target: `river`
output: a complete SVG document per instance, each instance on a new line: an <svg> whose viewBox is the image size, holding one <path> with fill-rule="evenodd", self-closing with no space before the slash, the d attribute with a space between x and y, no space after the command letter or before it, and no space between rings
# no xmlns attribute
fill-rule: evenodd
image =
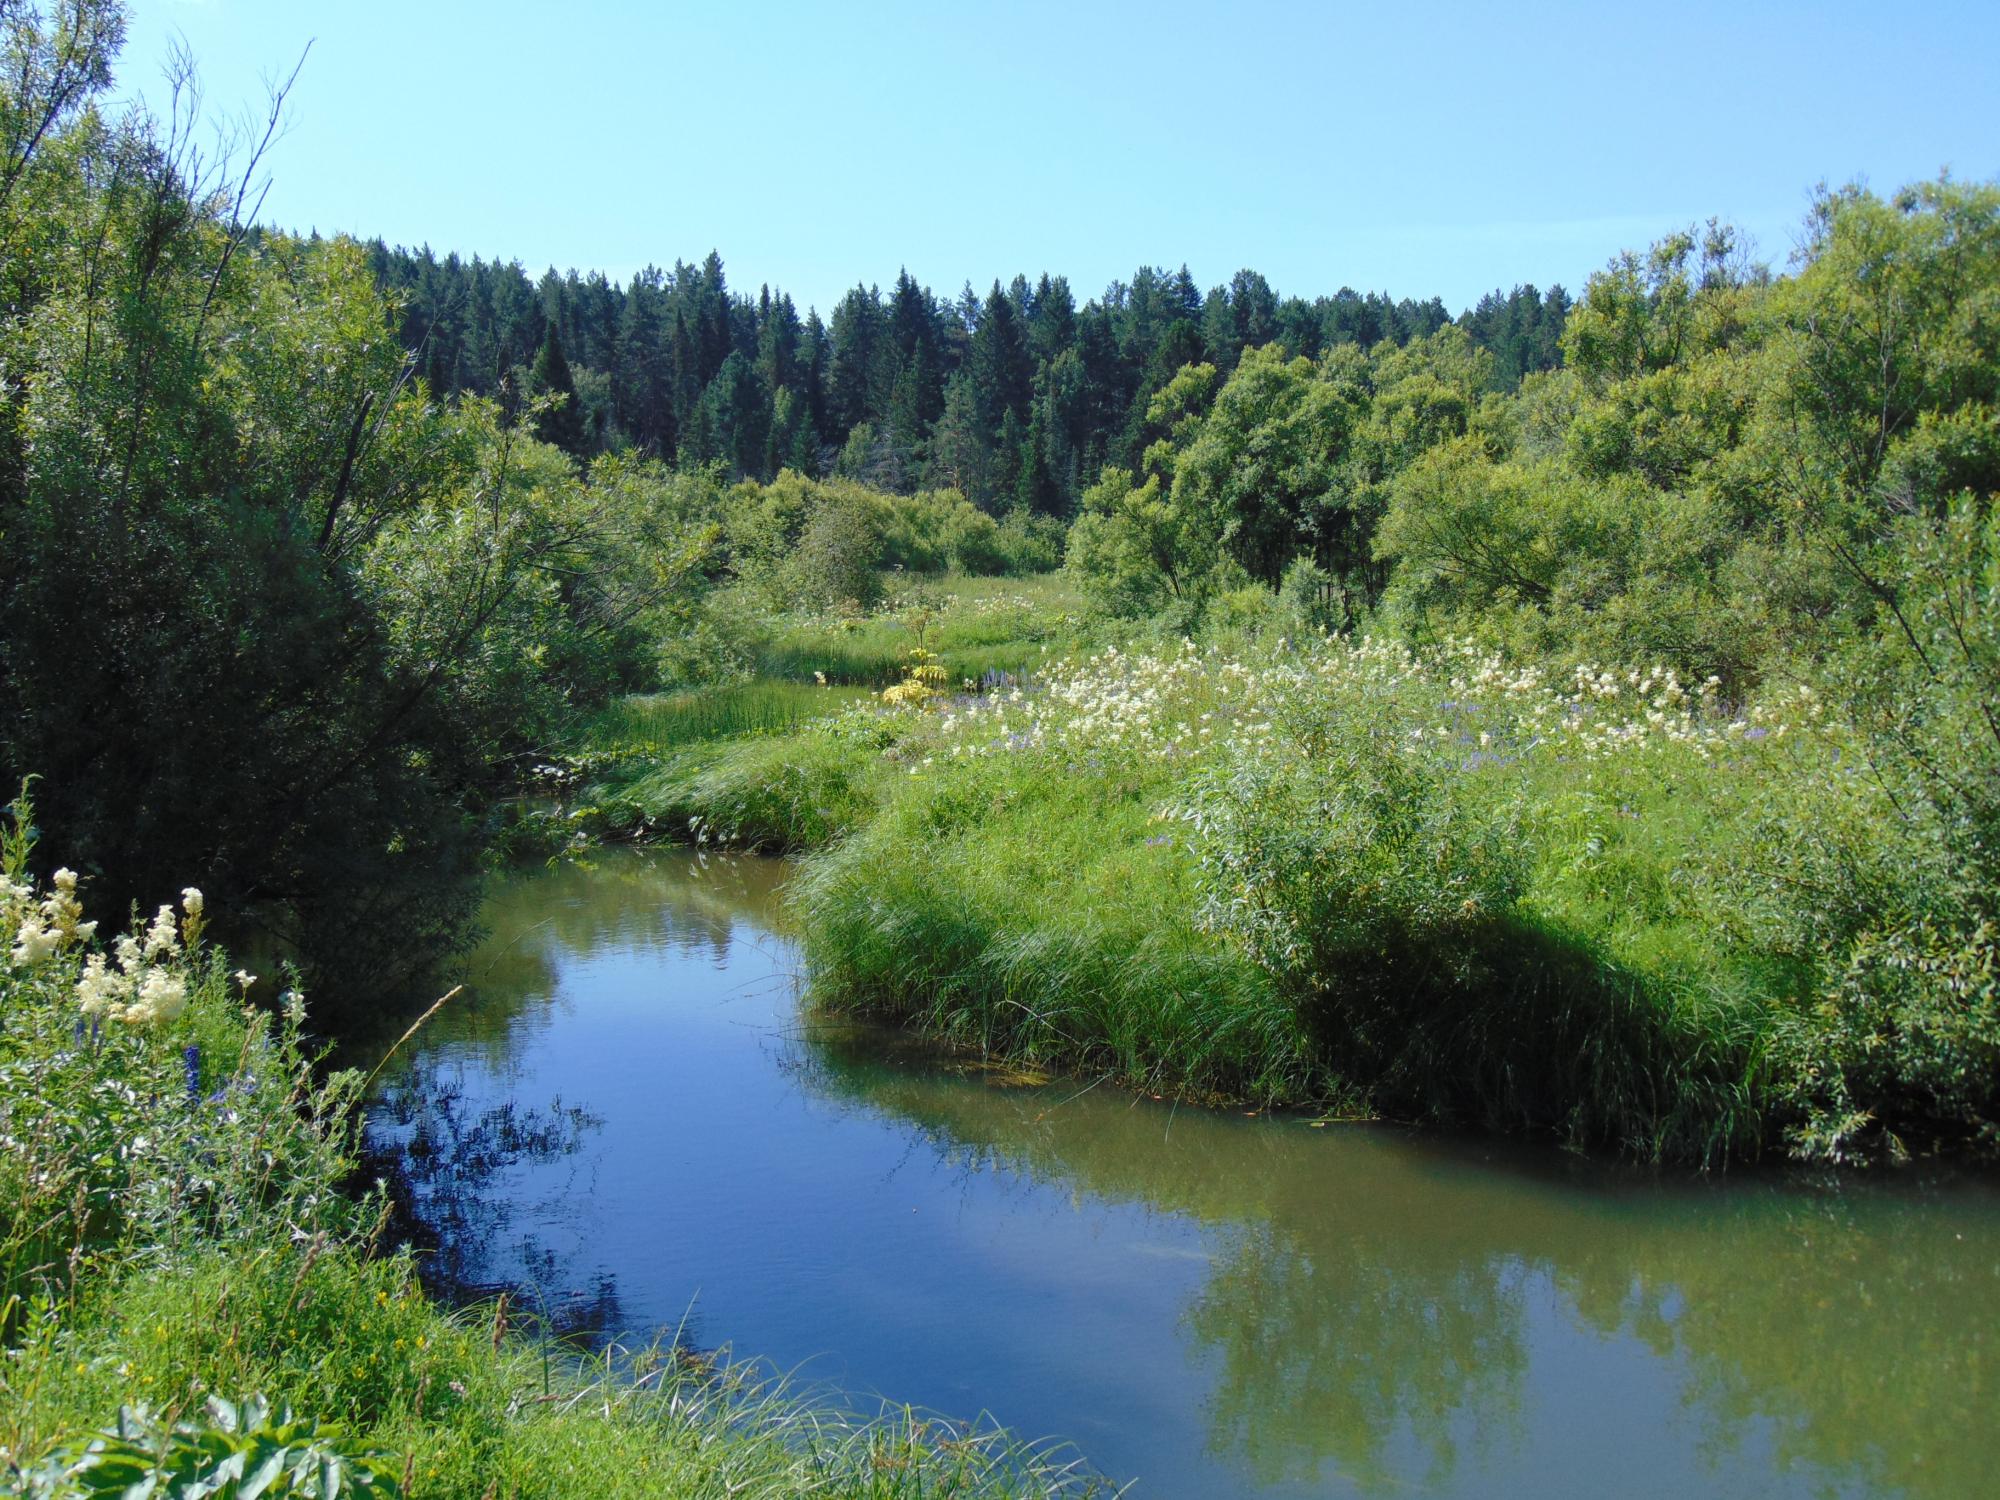
<svg viewBox="0 0 2000 1500"><path fill-rule="evenodd" d="M781 905L779 861L614 849L580 864L510 876L493 894L470 986L408 1046L370 1108L370 1138L404 1160L440 1275L465 1286L510 1285L557 1324L597 1338L654 1336L760 1356L805 1380L1063 1440L1143 1500L1228 1496L1967 1496L2000 1491L2000 1193L1990 1178L1923 1169L1868 1178L1664 1173L1583 1160L1547 1146L1186 1108L1079 1081L952 1064L876 1033L812 1020L800 1011L800 956Z"/></svg>

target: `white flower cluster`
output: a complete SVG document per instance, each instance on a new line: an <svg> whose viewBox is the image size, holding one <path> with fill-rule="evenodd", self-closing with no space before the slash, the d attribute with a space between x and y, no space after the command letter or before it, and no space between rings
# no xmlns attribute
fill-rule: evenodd
<svg viewBox="0 0 2000 1500"><path fill-rule="evenodd" d="M9 957L15 966L31 968L43 964L68 945L87 941L94 935L97 923L82 921L82 909L76 897L77 874L66 868L56 871L51 892L37 904L32 887L0 881L0 908L15 930Z"/></svg>
<svg viewBox="0 0 2000 1500"><path fill-rule="evenodd" d="M136 1026L169 1022L183 1013L189 996L186 976L175 962L183 953L183 923L170 905L161 905L142 936L124 935L115 944L115 966L100 953L90 954L75 989L84 1015ZM181 895L189 943L198 931L203 913L202 892L190 886Z"/></svg>
<svg viewBox="0 0 2000 1500"><path fill-rule="evenodd" d="M924 761L1050 750L1077 756L1186 760L1217 752L1296 753L1277 725L1305 734L1336 711L1397 736L1410 752L1462 753L1468 767L1531 754L1585 761L1659 747L1685 746L1704 759L1753 741L1782 738L1786 725L1819 722L1823 710L1809 688L1796 688L1737 718L1722 704L1718 678L1689 687L1668 667L1611 670L1586 665L1553 682L1539 666L1516 666L1468 641L1450 641L1420 652L1400 644L1367 638L1311 641L1301 649L1253 663L1184 643L1179 652L1127 654L1113 648L1080 660L1056 662L1037 674L1031 686L955 700L894 755Z"/></svg>

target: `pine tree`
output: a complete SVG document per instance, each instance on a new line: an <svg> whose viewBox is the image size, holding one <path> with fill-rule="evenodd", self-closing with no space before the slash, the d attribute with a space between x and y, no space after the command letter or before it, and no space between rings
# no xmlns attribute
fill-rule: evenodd
<svg viewBox="0 0 2000 1500"><path fill-rule="evenodd" d="M1032 366L1013 303L995 281L982 309L979 325L973 336L968 360L975 404L984 436L1001 448L1001 427L1010 416L1016 426L1015 444L1032 396Z"/></svg>
<svg viewBox="0 0 2000 1500"><path fill-rule="evenodd" d="M586 456L588 445L586 427L571 369L564 354L559 329L551 322L532 368L531 387L534 395L553 399L536 415L535 436L577 458Z"/></svg>
<svg viewBox="0 0 2000 1500"><path fill-rule="evenodd" d="M827 397L831 435L839 442L857 425L880 415L886 404L887 390L878 393L877 383L884 363L885 329L879 294L872 288L858 286L844 296L833 312L831 331L832 355Z"/></svg>

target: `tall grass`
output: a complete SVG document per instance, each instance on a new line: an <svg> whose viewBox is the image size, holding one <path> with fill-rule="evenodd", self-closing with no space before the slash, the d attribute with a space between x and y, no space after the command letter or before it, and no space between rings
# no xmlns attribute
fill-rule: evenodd
<svg viewBox="0 0 2000 1500"><path fill-rule="evenodd" d="M1866 1114L1819 1061L1820 997L1845 961L1842 943L1890 878L1874 848L1891 816L1849 741L1804 688L1759 707L1727 704L1660 671L1544 673L1455 645L1420 654L1380 643L1322 643L1291 651L1275 641L1240 659L1186 647L1154 655L1111 652L1046 668L1025 687L949 699L926 711L854 713L803 733L656 768L640 799L673 811L664 828L814 853L798 887L815 995L824 1003L898 1020L952 1042L1176 1090L1527 1129L1654 1158L1714 1162L1784 1148L1825 1155L1872 1127L1965 1132L1967 1113L1897 1062ZM1840 1107L1835 1133L1801 1128Z"/></svg>
<svg viewBox="0 0 2000 1500"><path fill-rule="evenodd" d="M609 707L586 729L580 747L586 750L637 750L658 753L684 746L742 735L780 733L813 718L838 712L864 695L855 689L763 680L623 698Z"/></svg>
<svg viewBox="0 0 2000 1500"><path fill-rule="evenodd" d="M793 852L824 847L864 823L876 811L880 773L866 749L836 734L809 730L791 736L737 740L684 749L637 767L614 768L613 778L591 789L593 798L612 826L633 834L771 852Z"/></svg>
<svg viewBox="0 0 2000 1500"><path fill-rule="evenodd" d="M1057 574L1032 578L994 579L948 575L936 581L904 582L870 615L786 617L774 622L761 636L753 654L760 677L809 682L821 673L828 682L880 689L898 681L911 648L920 644L938 653L951 681L980 680L989 672L1020 674L1091 639L1097 628L1083 617L1081 600Z"/></svg>
<svg viewBox="0 0 2000 1500"><path fill-rule="evenodd" d="M1186 1094L1297 1102L1336 1091L1338 1085L1312 1057L1297 1011L1244 955L1195 927L1188 864L1149 819L1151 798L1164 788L1101 774L1045 778L1024 767L1010 775L990 769L892 782L887 810L850 839L807 863L797 888L816 1002L909 1025L957 1045L1029 1061L1111 1074L1129 1083Z"/></svg>

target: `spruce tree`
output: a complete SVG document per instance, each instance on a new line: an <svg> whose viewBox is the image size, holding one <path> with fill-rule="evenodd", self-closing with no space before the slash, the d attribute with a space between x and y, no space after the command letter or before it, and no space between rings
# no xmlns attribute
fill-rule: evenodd
<svg viewBox="0 0 2000 1500"><path fill-rule="evenodd" d="M554 398L536 415L535 436L577 458L587 456L588 438L572 372L563 351L560 334L555 322L551 321L532 370L531 382L533 395Z"/></svg>

